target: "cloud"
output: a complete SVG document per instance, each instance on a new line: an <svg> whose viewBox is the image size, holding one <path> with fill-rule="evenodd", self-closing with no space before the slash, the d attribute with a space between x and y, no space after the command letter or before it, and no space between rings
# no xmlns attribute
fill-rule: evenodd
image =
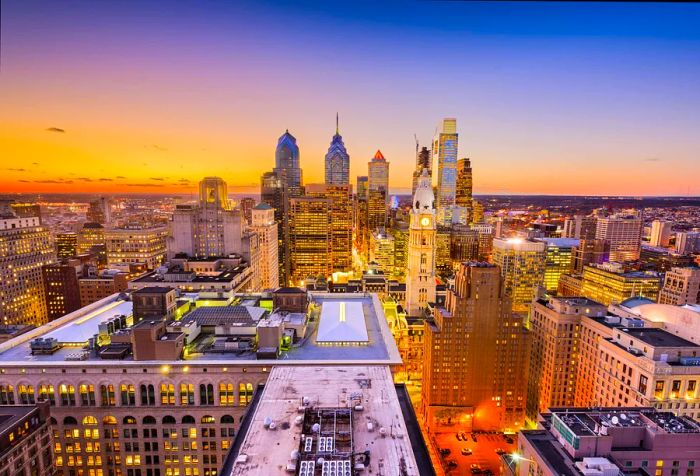
<svg viewBox="0 0 700 476"><path fill-rule="evenodd" d="M168 148L155 144L151 144L153 145L147 145L144 147L151 149L161 152L165 152L168 151Z"/></svg>
<svg viewBox="0 0 700 476"><path fill-rule="evenodd" d="M32 181L21 179L20 178L19 182L25 183L29 183Z"/></svg>
<svg viewBox="0 0 700 476"><path fill-rule="evenodd" d="M66 133L66 130L61 128L55 127L50 127L45 130L49 132L60 133Z"/></svg>
<svg viewBox="0 0 700 476"><path fill-rule="evenodd" d="M32 165L37 166L41 164L38 162L32 162Z"/></svg>
<svg viewBox="0 0 700 476"><path fill-rule="evenodd" d="M166 179L162 177L150 177L150 180L157 181L163 181Z"/></svg>
<svg viewBox="0 0 700 476"><path fill-rule="evenodd" d="M78 177L77 180L88 182L92 182L93 180L93 179L86 177Z"/></svg>
<svg viewBox="0 0 700 476"><path fill-rule="evenodd" d="M178 179L177 182L182 183L188 183L192 182L190 180L185 178L180 178L182 179Z"/></svg>
<svg viewBox="0 0 700 476"><path fill-rule="evenodd" d="M57 180L51 179L47 180L37 180L33 181L36 183L53 184L69 184L73 183L73 180L59 179Z"/></svg>
<svg viewBox="0 0 700 476"><path fill-rule="evenodd" d="M98 181L105 182L110 182L114 180L110 178L109 178L99 178Z"/></svg>
<svg viewBox="0 0 700 476"><path fill-rule="evenodd" d="M649 157L649 158L642 159L647 162L660 162L664 159L662 159L658 157Z"/></svg>
<svg viewBox="0 0 700 476"><path fill-rule="evenodd" d="M119 175L121 176L116 176L116 179L125 179L128 177L123 176Z"/></svg>
<svg viewBox="0 0 700 476"><path fill-rule="evenodd" d="M162 184L142 183L127 183L126 186L131 187L149 187L147 188L156 187L161 187L165 186Z"/></svg>
<svg viewBox="0 0 700 476"><path fill-rule="evenodd" d="M6 168L6 170L17 172L24 172L27 170L23 168Z"/></svg>

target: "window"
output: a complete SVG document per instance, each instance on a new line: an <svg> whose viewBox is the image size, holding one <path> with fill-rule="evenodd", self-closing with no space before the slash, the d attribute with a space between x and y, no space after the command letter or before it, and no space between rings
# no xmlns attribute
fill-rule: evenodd
<svg viewBox="0 0 700 476"><path fill-rule="evenodd" d="M20 402L22 404L35 404L35 398L33 386L29 385L19 385L18 389Z"/></svg>
<svg viewBox="0 0 700 476"><path fill-rule="evenodd" d="M215 423L215 419L213 416L209 415L204 415L201 419L201 423L205 424L214 423Z"/></svg>
<svg viewBox="0 0 700 476"><path fill-rule="evenodd" d="M80 396L81 400L81 406L95 406L96 402L95 395L94 385L90 384L81 384L79 387Z"/></svg>
<svg viewBox="0 0 700 476"><path fill-rule="evenodd" d="M235 405L235 398L234 385L231 383L221 383L219 386L220 401L220 405L224 406L228 406Z"/></svg>
<svg viewBox="0 0 700 476"><path fill-rule="evenodd" d="M49 400L51 406L55 406L55 390L53 385L48 384L46 385L39 385L39 401Z"/></svg>
<svg viewBox="0 0 700 476"><path fill-rule="evenodd" d="M665 382L663 381L656 381L655 388L655 398L660 399L664 398L663 397L664 391L664 386Z"/></svg>
<svg viewBox="0 0 700 476"><path fill-rule="evenodd" d="M60 384L59 389L61 406L75 406L76 402L75 395L75 389L73 385Z"/></svg>
<svg viewBox="0 0 700 476"><path fill-rule="evenodd" d="M200 384L199 389L200 387L200 405L214 405L214 390L212 384Z"/></svg>
<svg viewBox="0 0 700 476"><path fill-rule="evenodd" d="M648 379L645 375L640 375L639 380L639 382L638 391L643 394L646 394L647 389Z"/></svg>
<svg viewBox="0 0 700 476"><path fill-rule="evenodd" d="M85 426L92 426L97 425L98 422L96 418L93 416L88 415L82 419L82 425Z"/></svg>
<svg viewBox="0 0 700 476"><path fill-rule="evenodd" d="M133 384L120 384L121 406L135 406L135 388Z"/></svg>
<svg viewBox="0 0 700 476"><path fill-rule="evenodd" d="M173 384L164 384L166 383L160 385L160 391L161 405L175 405L176 401L175 400L175 390Z"/></svg>
<svg viewBox="0 0 700 476"><path fill-rule="evenodd" d="M180 405L194 405L195 401L194 385L190 384L180 383Z"/></svg>
<svg viewBox="0 0 700 476"><path fill-rule="evenodd" d="M13 405L15 402L14 389L12 385L0 385L0 404L5 405Z"/></svg>
<svg viewBox="0 0 700 476"><path fill-rule="evenodd" d="M102 406L115 406L116 404L115 394L115 390L113 385L109 384L109 385L100 385L101 403Z"/></svg>
<svg viewBox="0 0 700 476"><path fill-rule="evenodd" d="M151 406L155 405L155 392L154 387L151 383L147 385L143 384L140 387L141 401L141 405L146 406Z"/></svg>
<svg viewBox="0 0 700 476"><path fill-rule="evenodd" d="M246 406L252 399L253 391L253 387L252 383L239 383L239 406Z"/></svg>

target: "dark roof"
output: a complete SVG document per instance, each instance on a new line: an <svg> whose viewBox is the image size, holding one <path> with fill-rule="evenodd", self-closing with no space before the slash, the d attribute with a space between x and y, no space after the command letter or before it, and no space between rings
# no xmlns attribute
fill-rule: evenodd
<svg viewBox="0 0 700 476"><path fill-rule="evenodd" d="M305 293L307 292L302 289L297 287L280 287L273 292L276 294L292 294L301 293Z"/></svg>
<svg viewBox="0 0 700 476"><path fill-rule="evenodd" d="M174 290L174 288L170 287L148 286L131 292L134 294L165 294Z"/></svg>
<svg viewBox="0 0 700 476"><path fill-rule="evenodd" d="M100 229L104 228L101 224L93 222L86 222L88 223L84 223L83 228L94 229Z"/></svg>
<svg viewBox="0 0 700 476"><path fill-rule="evenodd" d="M211 307L203 307L195 309L183 317L181 321L185 323L192 321L196 321L200 326L208 326L229 325L236 324L244 326L255 326L257 321L250 314L248 306L213 306Z"/></svg>
<svg viewBox="0 0 700 476"><path fill-rule="evenodd" d="M661 329L653 328L630 328L625 331L625 333L655 347L698 347L698 344L689 341Z"/></svg>
<svg viewBox="0 0 700 476"><path fill-rule="evenodd" d="M552 435L542 430L526 430L521 432L551 469L553 473L562 476L578 476L578 472L576 471L570 458L566 457L563 450L559 450L554 446L558 444Z"/></svg>

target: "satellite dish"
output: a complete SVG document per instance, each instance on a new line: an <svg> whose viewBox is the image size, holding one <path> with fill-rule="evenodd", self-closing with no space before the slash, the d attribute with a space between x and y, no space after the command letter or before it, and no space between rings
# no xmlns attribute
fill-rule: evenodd
<svg viewBox="0 0 700 476"><path fill-rule="evenodd" d="M622 413L621 412L620 417L622 420L626 420L627 418L626 414Z"/></svg>
<svg viewBox="0 0 700 476"><path fill-rule="evenodd" d="M617 425L619 422L619 420L617 416L613 416L611 419L611 421L613 425Z"/></svg>

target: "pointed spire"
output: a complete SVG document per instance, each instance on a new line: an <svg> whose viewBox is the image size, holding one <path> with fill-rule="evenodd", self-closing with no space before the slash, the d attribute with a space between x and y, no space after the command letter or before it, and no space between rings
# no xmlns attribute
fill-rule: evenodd
<svg viewBox="0 0 700 476"><path fill-rule="evenodd" d="M337 111L336 116L336 135L339 135L339 115Z"/></svg>

